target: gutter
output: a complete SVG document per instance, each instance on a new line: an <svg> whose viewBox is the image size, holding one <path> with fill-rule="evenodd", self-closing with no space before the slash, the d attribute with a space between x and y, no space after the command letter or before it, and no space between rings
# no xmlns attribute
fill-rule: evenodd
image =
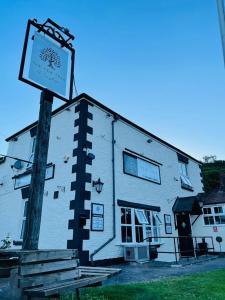
<svg viewBox="0 0 225 300"><path fill-rule="evenodd" d="M118 120L118 116L117 115L113 115L114 119L113 119L111 124L112 126L112 179L113 195L113 234L111 238L109 239L99 247L90 255L91 264L93 267L94 263L94 259L93 261L94 256L98 253L104 248L112 241L115 239L116 235L116 224L115 215L116 215L115 211L116 205L115 186L115 141L115 130L114 125L117 120Z"/></svg>

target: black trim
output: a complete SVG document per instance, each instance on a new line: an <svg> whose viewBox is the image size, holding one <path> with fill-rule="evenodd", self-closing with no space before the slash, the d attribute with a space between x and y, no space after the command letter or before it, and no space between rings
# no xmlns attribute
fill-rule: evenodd
<svg viewBox="0 0 225 300"><path fill-rule="evenodd" d="M36 136L37 132L37 126L36 126L30 129L30 136L32 137Z"/></svg>
<svg viewBox="0 0 225 300"><path fill-rule="evenodd" d="M187 157L179 153L177 153L178 161L180 162L184 162L182 163L188 164L188 162L189 162Z"/></svg>
<svg viewBox="0 0 225 300"><path fill-rule="evenodd" d="M145 156L143 156L143 155L136 152L127 148L125 148L125 150L131 152L132 155L132 153L138 157L139 155L139 157L144 159L145 160L158 166L158 165L162 166L163 164L156 161Z"/></svg>
<svg viewBox="0 0 225 300"><path fill-rule="evenodd" d="M53 198L54 199L58 199L59 197L59 191L54 191Z"/></svg>
<svg viewBox="0 0 225 300"><path fill-rule="evenodd" d="M157 167L158 167L159 171L159 174L160 182L155 182L157 181L152 180L142 177L139 176L134 174L129 173L125 171L125 163L124 156L125 154L135 158L143 159L137 156L125 151L123 151L123 173L127 175L129 175L136 178L150 182L160 185L161 185L161 173L160 166L152 163L152 162L145 160L147 162Z"/></svg>
<svg viewBox="0 0 225 300"><path fill-rule="evenodd" d="M90 210L85 210L85 200L90 200L91 196L91 192L85 190L85 186L87 182L90 183L92 179L92 175L86 172L87 158L87 154L84 150L84 146L90 149L92 147L92 143L87 140L87 134L94 131L88 124L88 119L92 116L88 111L89 102L82 100L75 108L75 112L79 112L79 118L75 120L74 125L78 127L78 133L74 134L73 139L75 141L77 141L77 148L73 149L73 156L77 156L77 163L72 166L72 173L76 173L76 181L71 182L71 191L75 191L75 199L70 201L70 210L74 210L74 215L72 219L68 221L68 229L73 230L73 235L72 240L67 240L67 249L78 249L79 257L80 261L82 265L88 264L89 260L89 251L83 251L83 241L90 239L90 229L84 229L87 219L90 219Z"/></svg>
<svg viewBox="0 0 225 300"><path fill-rule="evenodd" d="M142 209L150 210L160 212L161 210L162 209L158 206L155 206L143 204L131 202L126 201L122 200L117 200L118 207L119 206L128 207Z"/></svg>
<svg viewBox="0 0 225 300"><path fill-rule="evenodd" d="M28 199L30 195L30 187L24 187L26 188L21 188L21 191L22 199Z"/></svg>
<svg viewBox="0 0 225 300"><path fill-rule="evenodd" d="M119 119L130 125L135 128L142 132L158 141L185 156L193 160L201 165L202 165L202 162L187 154L181 150L165 141L153 134L139 126L131 121L120 115L114 111L104 105L88 95L84 93L83 93L78 96L77 97L61 106L52 112L52 116L56 115L59 112L66 108L72 104L77 102L83 99L89 101L89 105L93 106L94 105L98 106L99 107L113 115L117 115ZM36 125L37 125L37 121L17 132L6 139L7 142L16 137L20 134L28 130Z"/></svg>

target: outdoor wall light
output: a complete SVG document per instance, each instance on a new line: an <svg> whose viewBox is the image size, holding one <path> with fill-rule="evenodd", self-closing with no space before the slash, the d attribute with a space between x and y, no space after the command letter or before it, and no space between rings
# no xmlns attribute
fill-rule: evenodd
<svg viewBox="0 0 225 300"><path fill-rule="evenodd" d="M102 182L101 181L99 177L97 181L93 181L92 186L95 187L97 192L100 193L102 192L102 190L104 183Z"/></svg>

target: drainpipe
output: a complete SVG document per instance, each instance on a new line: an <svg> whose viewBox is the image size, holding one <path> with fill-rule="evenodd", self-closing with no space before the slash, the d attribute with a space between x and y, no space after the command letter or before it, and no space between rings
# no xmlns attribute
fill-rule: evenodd
<svg viewBox="0 0 225 300"><path fill-rule="evenodd" d="M93 261L94 256L98 253L106 246L112 241L114 240L116 236L116 232L115 215L116 202L115 191L115 134L114 125L117 120L118 120L118 116L117 115L113 115L114 119L113 119L111 124L112 128L112 184L113 192L112 190L113 202L113 234L111 238L109 239L98 248L90 255L91 264L93 267L94 263L94 259Z"/></svg>

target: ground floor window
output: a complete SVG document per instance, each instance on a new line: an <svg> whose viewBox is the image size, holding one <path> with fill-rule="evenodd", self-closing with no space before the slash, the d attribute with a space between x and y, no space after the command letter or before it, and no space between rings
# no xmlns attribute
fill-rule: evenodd
<svg viewBox="0 0 225 300"><path fill-rule="evenodd" d="M160 242L160 228L162 223L159 214L155 212L148 210L139 209L131 208L127 208L123 207L121 210L121 239L122 243L136 243L149 242L147 241L154 242Z"/></svg>
<svg viewBox="0 0 225 300"><path fill-rule="evenodd" d="M222 206L214 206L210 207L204 207L203 210L204 224L207 225L217 225L224 224L225 226L225 208Z"/></svg>

